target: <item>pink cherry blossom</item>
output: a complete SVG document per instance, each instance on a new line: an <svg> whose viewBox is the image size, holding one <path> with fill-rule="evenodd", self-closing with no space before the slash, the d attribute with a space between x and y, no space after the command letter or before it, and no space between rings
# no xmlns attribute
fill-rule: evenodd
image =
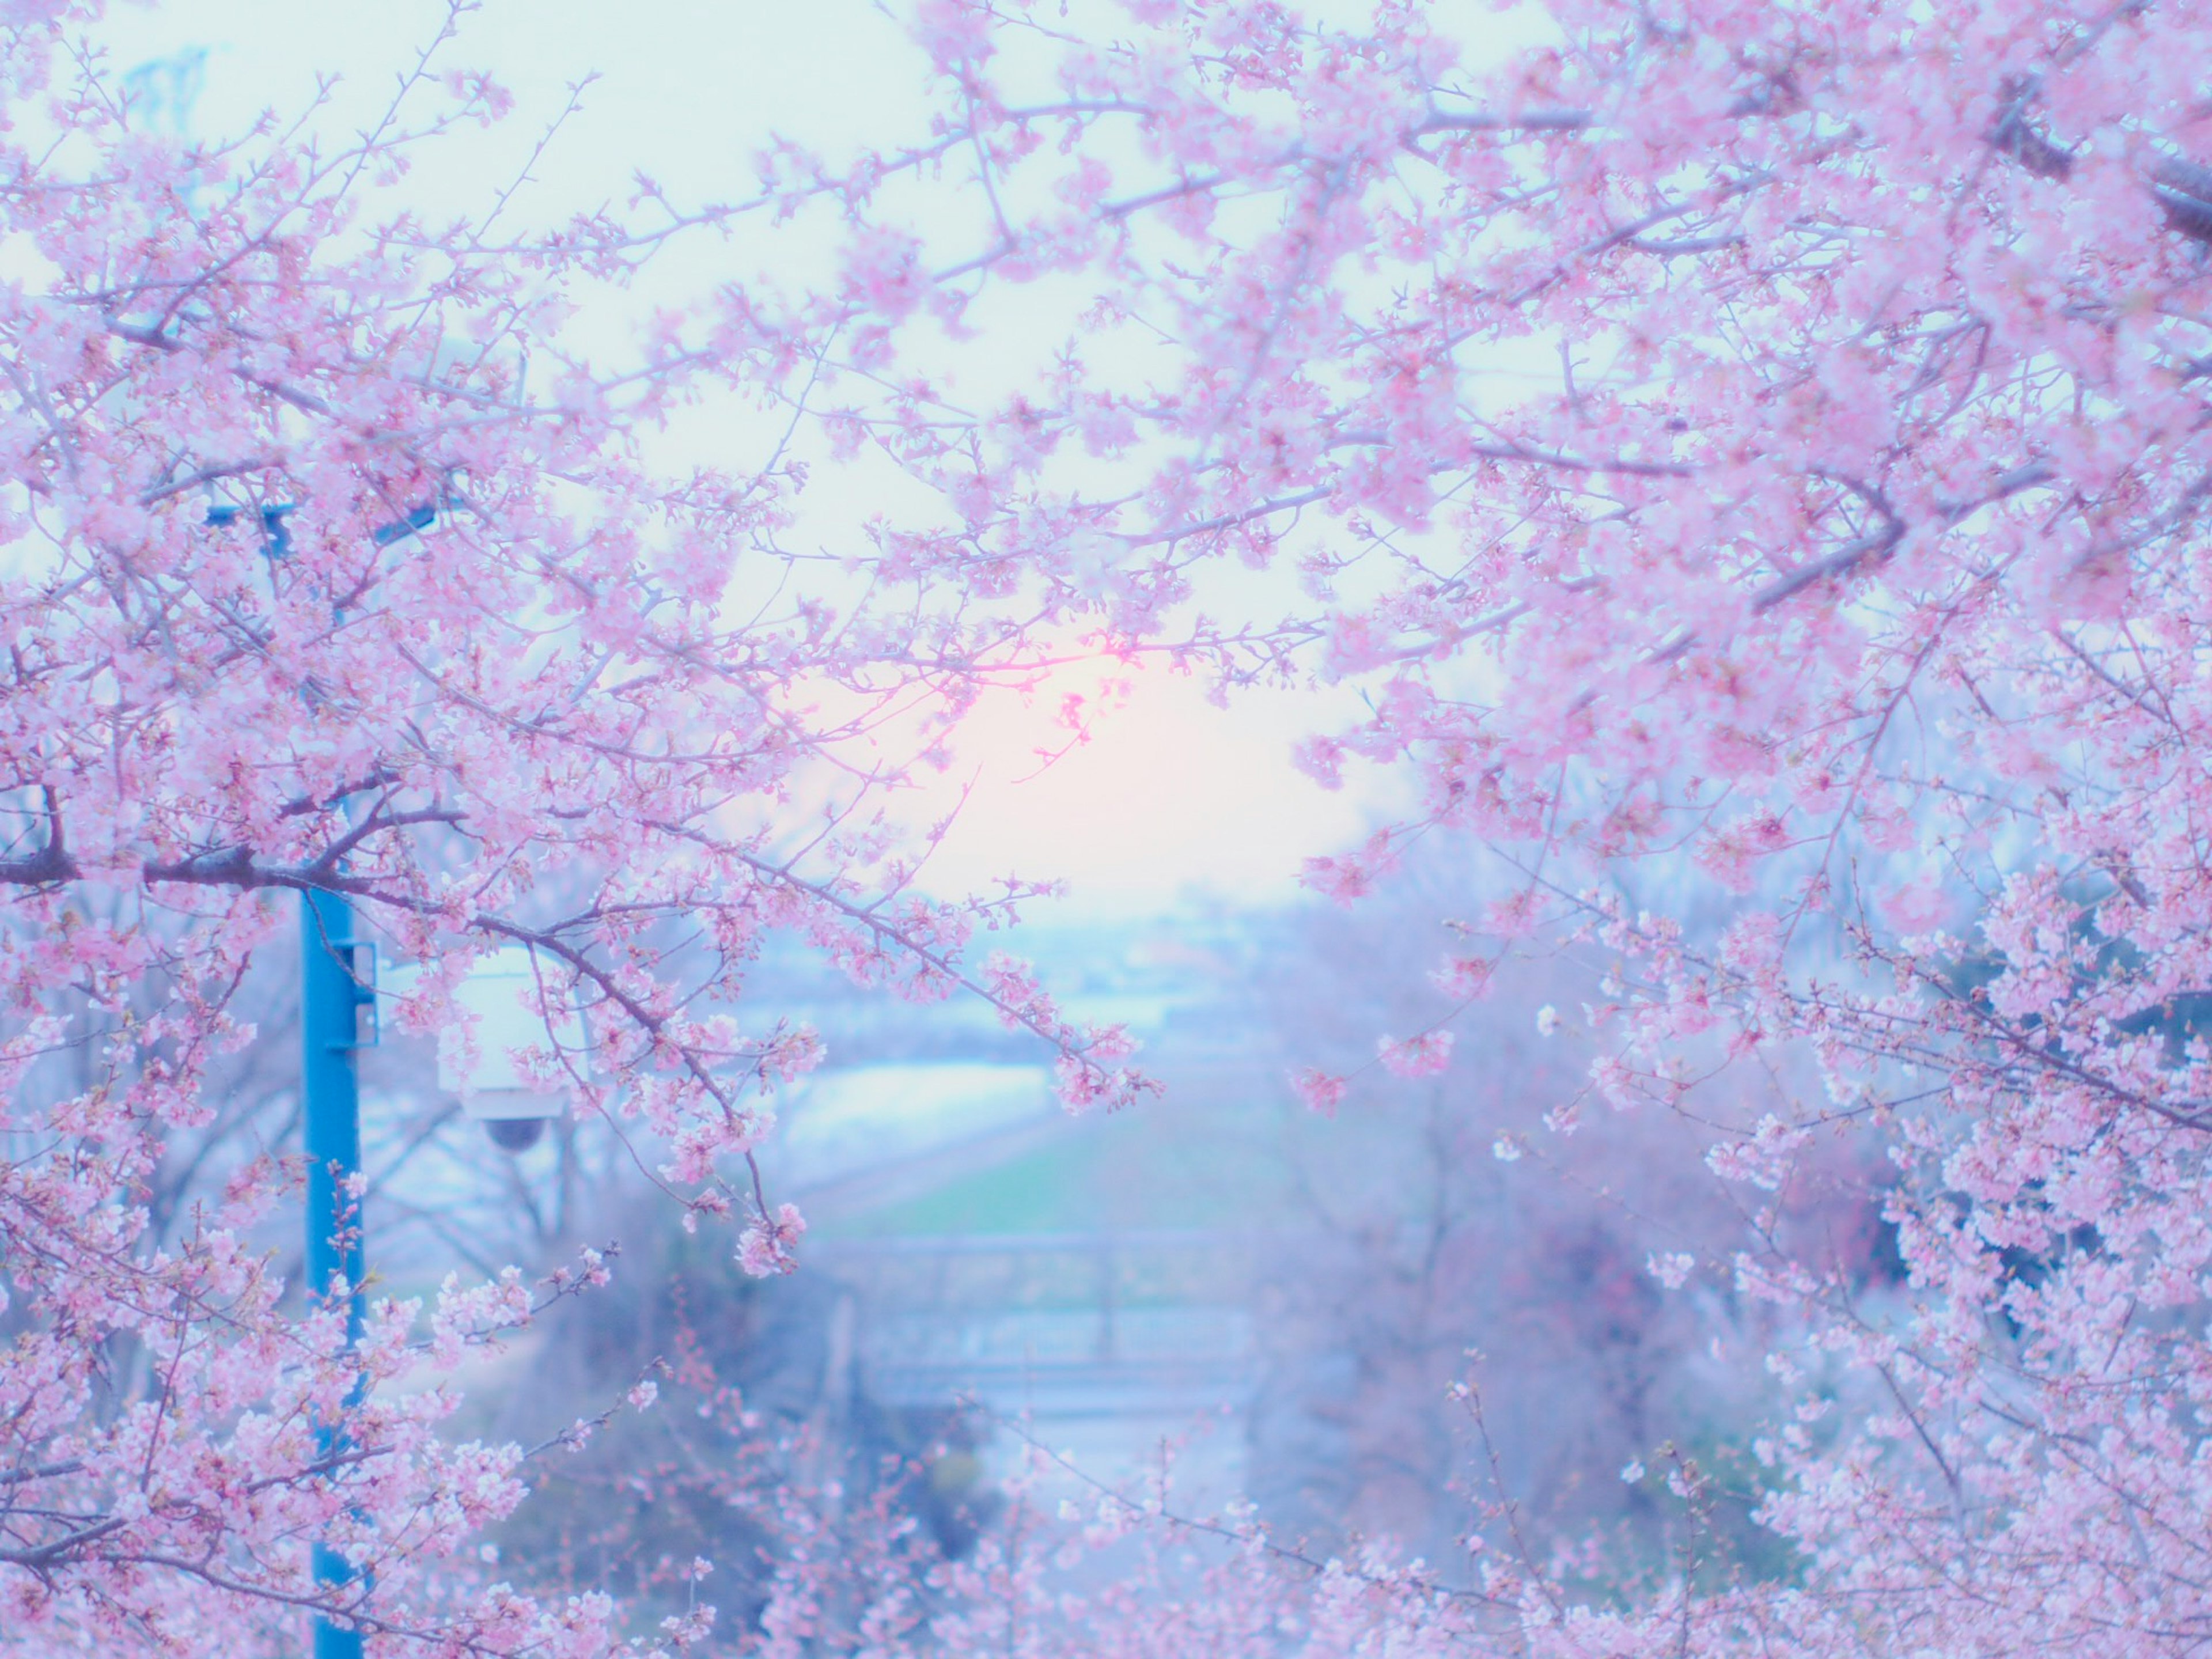
<svg viewBox="0 0 2212 1659"><path fill-rule="evenodd" d="M1601 1601L1589 1577L1483 1553L1474 1610L1378 1553L1274 1573L1264 1540L1185 1600L1072 1618L1035 1561L1005 1548L862 1598L824 1568L793 1568L760 1619L767 1650L796 1653L857 1605L856 1650L1600 1654L2190 1653L2208 1629L2211 1062L2192 1013L2212 981L2206 364L2212 198L2203 7L1870 0L1856 8L1551 0L1524 34L1417 0L1310 14L1251 0L1052 9L927 0L910 27L938 110L911 145L835 166L787 142L714 208L591 210L533 236L482 210L427 231L396 190L408 157L507 98L434 52L366 137L318 149L280 119L228 146L184 147L145 132L81 33L96 5L39 0L0 42L9 281L0 292L6 649L0 1207L11 1345L0 1358L0 1631L27 1653L277 1648L283 1620L317 1609L394 1651L603 1654L623 1639L605 1596L542 1602L455 1573L468 1540L522 1500L521 1453L446 1437L455 1368L577 1284L452 1283L427 1316L387 1305L352 1352L335 1316L286 1317L275 1269L239 1241L284 1194L279 1160L242 1162L190 1227L163 1232L142 1197L171 1137L210 1122L210 1060L246 1039L235 992L300 891L335 891L423 975L398 1018L436 1028L473 959L524 944L589 1027L588 1099L653 1146L691 1218L746 1212L744 1266L787 1269L804 1224L757 1165L770 1091L820 1058L811 1033L749 1023L745 972L772 932L796 935L857 980L920 1001L974 994L1052 1055L1071 1106L1139 1098L1126 1032L1084 1030L1018 959L971 949L1037 890L926 899L879 803L908 769L869 747L893 713L938 721L1079 650L1252 683L1341 684L1361 710L1301 750L1324 781L1354 757L1404 776L1407 818L1307 866L1316 891L1356 903L1420 840L1495 852L1512 880L1470 927L1501 953L1559 943L1607 975L1597 1096L1674 1119L1741 1200L1747 1236L1724 1290L1784 1322L1757 1516L1792 1565L1766 1583L1674 1565ZM827 462L902 471L912 518L842 526L846 569L784 551L810 465L786 449L664 476L640 437L710 392L785 409ZM837 252L814 283L724 283L604 350L569 316L666 246L799 221ZM1828 1143L1874 1140L1901 1281L1875 1295L1790 1222ZM1006 323L1030 343L1059 308L1060 344L979 390L945 356ZM96 1411L92 1384L127 1349L162 1386ZM1382 1045L1391 1071L1436 1073L1455 1030ZM1678 1455L1659 1484L1693 1517L1713 1478ZM823 823L793 807L817 771L853 781ZM723 603L758 560L786 579L766 609ZM324 1536L363 1575L317 1582L304 1543ZM1703 1109L1735 1074L1762 1104L1729 1118ZM582 1073L550 1024L533 1073ZM696 1610L664 1642L710 1640Z"/></svg>

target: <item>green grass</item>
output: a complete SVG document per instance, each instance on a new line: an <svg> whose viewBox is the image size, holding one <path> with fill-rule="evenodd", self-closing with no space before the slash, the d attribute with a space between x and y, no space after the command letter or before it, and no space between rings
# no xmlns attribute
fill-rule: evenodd
<svg viewBox="0 0 2212 1659"><path fill-rule="evenodd" d="M1071 1142L1049 1146L988 1169L957 1177L933 1192L850 1218L839 1231L861 1237L980 1235L1082 1231L1102 1227L1110 1220L1098 1177L1096 1146Z"/></svg>

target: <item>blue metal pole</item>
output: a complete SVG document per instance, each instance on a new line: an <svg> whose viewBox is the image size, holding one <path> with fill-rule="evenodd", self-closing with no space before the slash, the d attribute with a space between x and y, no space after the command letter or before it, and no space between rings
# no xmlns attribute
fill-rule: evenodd
<svg viewBox="0 0 2212 1659"><path fill-rule="evenodd" d="M341 895L306 890L301 902L303 1083L307 1180L306 1273L309 1297L319 1305L326 1300L334 1276L346 1285L348 1345L358 1343L363 1329L363 1256L359 1207L349 1188L361 1169L357 1051L359 1008L374 992L364 988L356 973L351 908ZM315 1659L362 1659L361 1632L319 1618L313 1643ZM314 1574L325 1585L344 1585L355 1577L350 1566L339 1553L319 1543L314 1548ZM318 1426L319 1447L326 1455L343 1450L347 1444L343 1423Z"/></svg>

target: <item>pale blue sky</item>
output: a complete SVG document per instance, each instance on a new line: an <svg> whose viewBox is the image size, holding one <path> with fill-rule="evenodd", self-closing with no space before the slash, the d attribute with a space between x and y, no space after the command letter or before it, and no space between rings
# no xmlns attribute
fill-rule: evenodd
<svg viewBox="0 0 2212 1659"><path fill-rule="evenodd" d="M538 170L535 217L627 196L634 170L647 170L680 200L742 196L754 152L772 131L785 131L831 153L924 131L918 60L890 20L859 0L809 0L801 7L740 0L489 0L441 61L489 69L516 94L517 114L499 131L447 143L426 156L406 187L428 213L477 207L508 177L574 81L598 73L583 108ZM1162 906L1193 885L1249 901L1288 897L1301 859L1356 840L1380 803L1321 791L1288 765L1290 742L1307 728L1352 712L1340 690L1320 708L1289 693L1252 697L1225 713L1210 706L1197 684L1158 673L1138 678L1124 711L1100 725L1095 740L1036 776L1034 749L1059 741L1051 718L1065 690L1089 690L1097 675L1079 675L1026 705L1010 694L987 704L963 733L958 768L910 811L921 822L948 808L957 784L980 776L959 823L932 867L931 886L969 890L1006 872L1067 878L1073 912L1118 912ZM201 46L208 52L193 126L210 137L240 129L262 107L296 111L323 72L343 76L325 119L333 131L356 129L387 101L397 75L435 30L444 6L417 0L303 6L295 0L167 0L156 8L118 8L106 31L118 70ZM760 246L719 253L702 245L691 258L758 260ZM680 262L661 279L681 287L690 272Z"/></svg>

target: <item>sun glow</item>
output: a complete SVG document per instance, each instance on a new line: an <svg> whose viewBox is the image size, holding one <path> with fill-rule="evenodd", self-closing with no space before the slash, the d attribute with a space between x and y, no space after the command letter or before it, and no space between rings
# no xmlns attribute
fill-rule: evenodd
<svg viewBox="0 0 2212 1659"><path fill-rule="evenodd" d="M1290 897L1303 859L1352 842L1384 806L1369 788L1328 792L1292 766L1292 743L1338 714L1337 699L1309 692L1241 690L1220 708L1192 676L1118 665L1060 671L1035 691L989 693L962 722L948 744L954 763L902 815L921 823L957 811L957 817L924 871L924 884L940 893L987 890L1006 876L1065 881L1068 908L1078 911L1159 908L1193 890L1247 902Z"/></svg>

